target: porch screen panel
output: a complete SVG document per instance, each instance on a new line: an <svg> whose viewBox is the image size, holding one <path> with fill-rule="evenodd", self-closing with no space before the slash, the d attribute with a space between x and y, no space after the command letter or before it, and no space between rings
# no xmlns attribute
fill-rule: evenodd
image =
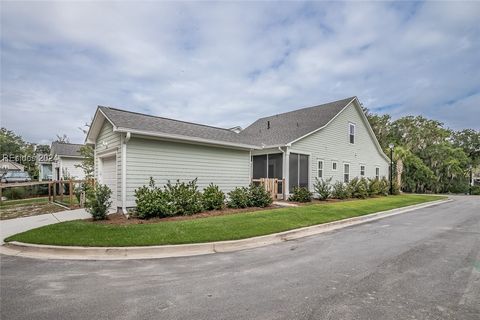
<svg viewBox="0 0 480 320"><path fill-rule="evenodd" d="M267 155L260 155L256 156L253 156L253 179L258 179L267 177Z"/></svg>
<svg viewBox="0 0 480 320"><path fill-rule="evenodd" d="M299 171L299 186L308 188L308 162L308 155L299 155L299 164L300 162Z"/></svg>
<svg viewBox="0 0 480 320"><path fill-rule="evenodd" d="M290 153L289 162L289 186L290 192L293 192L294 187L298 187L298 177L299 177L298 173L298 169L299 155L294 153Z"/></svg>
<svg viewBox="0 0 480 320"><path fill-rule="evenodd" d="M275 178L282 179L282 173L283 175L282 169L283 159L282 154L269 154L268 157L268 178Z"/></svg>

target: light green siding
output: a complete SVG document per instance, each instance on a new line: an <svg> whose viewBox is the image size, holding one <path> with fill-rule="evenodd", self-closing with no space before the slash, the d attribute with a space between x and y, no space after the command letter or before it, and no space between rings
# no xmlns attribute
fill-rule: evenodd
<svg viewBox="0 0 480 320"><path fill-rule="evenodd" d="M380 177L384 176L388 176L388 167L389 163L377 148L375 141L368 131L368 128L359 112L358 108L351 104L332 121L329 125L315 133L300 140L292 144L291 152L305 153L310 155L310 188L313 189L313 184L318 173L318 160L323 160L323 178L333 177L332 183L338 180L343 181L343 173L344 163L350 163L350 179L360 176L360 165L366 165L365 177L375 177L375 168L380 167ZM354 144L349 143L349 123L355 124L356 131ZM337 161L337 170L333 172L332 167L332 161Z"/></svg>
<svg viewBox="0 0 480 320"><path fill-rule="evenodd" d="M98 169L99 159L102 154L110 151L115 150L117 166L117 188L116 192L117 196L117 204L121 206L121 141L121 137L120 133L113 132L113 127L109 121L105 121L101 129L96 141L95 150L95 178L98 179Z"/></svg>
<svg viewBox="0 0 480 320"><path fill-rule="evenodd" d="M149 178L153 177L157 185L162 186L170 179L173 183L176 179L187 181L198 177L198 185L201 190L210 183L218 185L225 193L238 186L247 186L250 182L250 155L249 151L206 146L132 137L127 145L127 206L135 206L134 190L149 183Z"/></svg>

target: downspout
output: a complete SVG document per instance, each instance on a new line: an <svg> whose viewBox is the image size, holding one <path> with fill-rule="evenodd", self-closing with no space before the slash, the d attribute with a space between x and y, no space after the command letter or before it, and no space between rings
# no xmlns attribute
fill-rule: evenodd
<svg viewBox="0 0 480 320"><path fill-rule="evenodd" d="M122 173L122 184L121 188L122 200L122 213L128 217L127 209L126 205L127 195L126 196L127 188L127 163L126 159L127 155L127 144L131 137L131 133L127 132L122 145L122 170L121 175Z"/></svg>
<svg viewBox="0 0 480 320"><path fill-rule="evenodd" d="M281 148L283 147L278 147L278 148L282 153L282 181L285 181L285 184L282 183L282 196L283 200L286 200L286 181L287 181L285 176L286 166L286 156L285 151Z"/></svg>

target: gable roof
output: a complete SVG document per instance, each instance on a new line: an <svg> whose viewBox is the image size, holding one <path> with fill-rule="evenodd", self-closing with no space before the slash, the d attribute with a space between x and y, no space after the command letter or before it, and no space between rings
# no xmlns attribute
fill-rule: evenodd
<svg viewBox="0 0 480 320"><path fill-rule="evenodd" d="M304 108L259 119L243 130L239 132L237 128L228 129L178 120L155 116L103 106L98 107L86 138L86 142L94 144L105 120L112 124L114 132L121 132L177 140L247 149L258 149L269 147L286 146L320 130L327 125L350 104L355 101L353 105L360 109L357 97L350 97L345 99L310 107ZM387 158L380 146L363 112L360 111L376 146L382 156Z"/></svg>
<svg viewBox="0 0 480 320"><path fill-rule="evenodd" d="M51 154L60 156L75 157L83 157L80 152L80 148L85 145L81 144L75 144L67 143L53 142L51 148Z"/></svg>
<svg viewBox="0 0 480 320"><path fill-rule="evenodd" d="M304 108L259 119L243 130L241 134L246 139L257 145L270 146L283 146L292 142L326 125L337 115L351 102L357 98L355 97L348 98L316 106Z"/></svg>
<svg viewBox="0 0 480 320"><path fill-rule="evenodd" d="M199 142L210 143L235 146L247 148L256 148L252 144L247 141L239 134L229 129L194 123L172 119L127 111L109 107L100 106L98 108L107 119L114 127L114 131L125 132L133 132L141 134L152 135L188 140L195 140Z"/></svg>

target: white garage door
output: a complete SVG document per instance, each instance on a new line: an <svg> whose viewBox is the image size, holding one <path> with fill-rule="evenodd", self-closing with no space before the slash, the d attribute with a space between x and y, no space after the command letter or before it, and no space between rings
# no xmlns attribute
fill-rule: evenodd
<svg viewBox="0 0 480 320"><path fill-rule="evenodd" d="M114 155L113 157L103 158L102 161L102 172L101 183L106 185L112 190L112 194L111 199L113 208L117 208L116 199L117 201L117 177L116 162L116 158Z"/></svg>

